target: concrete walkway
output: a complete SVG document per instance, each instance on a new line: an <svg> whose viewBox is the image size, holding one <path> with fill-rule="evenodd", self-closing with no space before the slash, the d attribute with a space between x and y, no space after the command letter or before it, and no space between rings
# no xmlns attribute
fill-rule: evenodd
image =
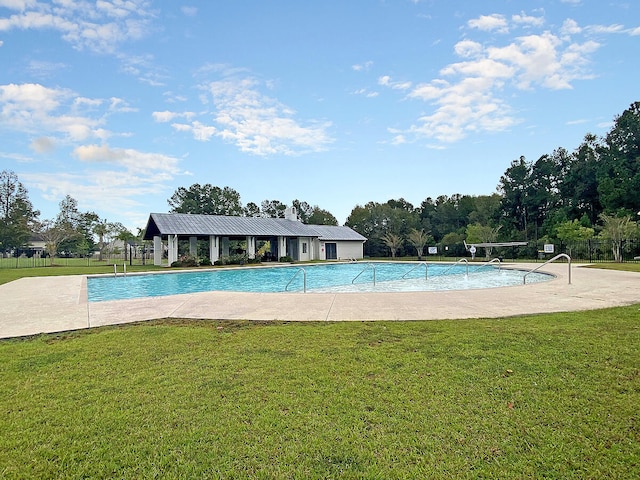
<svg viewBox="0 0 640 480"><path fill-rule="evenodd" d="M432 292L378 293L254 293L210 292L117 301L87 302L86 276L72 276L25 278L0 286L0 338L15 337L164 318L314 321L416 320L490 318L527 314L594 309L640 303L640 274L580 267L574 264L571 269L572 283L568 283L568 264L549 264L543 271L555 274L556 279L538 284L476 290ZM539 266L535 264L518 264L516 268L527 270Z"/></svg>

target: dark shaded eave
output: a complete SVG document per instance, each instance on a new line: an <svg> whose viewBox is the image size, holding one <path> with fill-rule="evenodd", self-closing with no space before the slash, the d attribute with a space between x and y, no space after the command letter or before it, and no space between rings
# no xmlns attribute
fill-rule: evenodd
<svg viewBox="0 0 640 480"><path fill-rule="evenodd" d="M162 235L154 219L153 218L153 214L150 214L147 224L145 228L145 234L142 240L153 240L154 236L160 236Z"/></svg>

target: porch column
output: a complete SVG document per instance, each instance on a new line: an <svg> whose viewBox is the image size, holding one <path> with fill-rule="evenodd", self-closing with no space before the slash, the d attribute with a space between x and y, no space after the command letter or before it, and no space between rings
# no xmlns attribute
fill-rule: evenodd
<svg viewBox="0 0 640 480"><path fill-rule="evenodd" d="M278 261L280 257L288 255L287 254L287 238L279 235L278 240Z"/></svg>
<svg viewBox="0 0 640 480"><path fill-rule="evenodd" d="M178 235L168 235L168 261L169 267L178 260Z"/></svg>
<svg viewBox="0 0 640 480"><path fill-rule="evenodd" d="M160 236L155 236L153 237L154 251L154 265L161 266L162 264L162 240Z"/></svg>
<svg viewBox="0 0 640 480"><path fill-rule="evenodd" d="M215 261L219 260L219 237L215 236L209 236L209 257L212 264L214 264Z"/></svg>
<svg viewBox="0 0 640 480"><path fill-rule="evenodd" d="M189 254L194 257L197 257L197 237L189 237Z"/></svg>
<svg viewBox="0 0 640 480"><path fill-rule="evenodd" d="M248 258L253 259L255 258L256 248L256 244L255 237L251 236L247 236L246 239L246 243L247 247L246 247Z"/></svg>

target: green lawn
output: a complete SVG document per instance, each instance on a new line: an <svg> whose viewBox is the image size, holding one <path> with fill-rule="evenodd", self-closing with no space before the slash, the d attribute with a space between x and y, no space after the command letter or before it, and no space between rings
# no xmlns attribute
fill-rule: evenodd
<svg viewBox="0 0 640 480"><path fill-rule="evenodd" d="M348 479L443 478L640 478L640 304L616 309L487 320L428 321L424 322L264 323L168 320L0 341L0 478L344 478ZM26 275L108 273L110 265L92 267L68 266L0 270L0 284ZM637 264L601 264L597 267L640 270Z"/></svg>
<svg viewBox="0 0 640 480"><path fill-rule="evenodd" d="M350 479L439 478L640 478L640 305L591 312L466 321L315 323L261 323L167 320L0 342L0 478L346 478Z"/></svg>

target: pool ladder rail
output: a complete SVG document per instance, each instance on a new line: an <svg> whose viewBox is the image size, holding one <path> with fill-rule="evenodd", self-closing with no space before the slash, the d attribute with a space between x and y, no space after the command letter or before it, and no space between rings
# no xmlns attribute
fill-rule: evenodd
<svg viewBox="0 0 640 480"><path fill-rule="evenodd" d="M423 266L425 267L425 279L428 279L428 262L420 262L408 271L402 276L402 279L405 279L407 275L408 275L415 270ZM453 264L440 275L444 275L454 268L457 264L462 263L466 263L466 273L468 276L469 268L469 263L467 259L462 258ZM495 258L478 266L478 269L498 262L498 269L501 270L501 261L499 258Z"/></svg>
<svg viewBox="0 0 640 480"><path fill-rule="evenodd" d="M288 288L301 271L303 272L303 293L306 293L307 287L307 277L305 268L299 267L293 276L289 281L285 287L285 291L288 291Z"/></svg>
<svg viewBox="0 0 640 480"><path fill-rule="evenodd" d="M526 278L529 274L534 272L550 263L551 263L558 259L563 258L567 259L568 263L568 284L571 284L571 257L564 253L560 253L547 261L524 274L523 279L523 284L526 284Z"/></svg>
<svg viewBox="0 0 640 480"><path fill-rule="evenodd" d="M428 266L427 262L421 262L419 263L413 267L402 276L402 279L405 279L407 275L414 271L422 266L426 267L425 268L425 280L428 279Z"/></svg>
<svg viewBox="0 0 640 480"><path fill-rule="evenodd" d="M351 283L354 284L355 280L361 276L367 269L371 268L373 271L373 284L375 287L376 281L376 268L374 264L370 263L368 263L359 274L354 277Z"/></svg>

